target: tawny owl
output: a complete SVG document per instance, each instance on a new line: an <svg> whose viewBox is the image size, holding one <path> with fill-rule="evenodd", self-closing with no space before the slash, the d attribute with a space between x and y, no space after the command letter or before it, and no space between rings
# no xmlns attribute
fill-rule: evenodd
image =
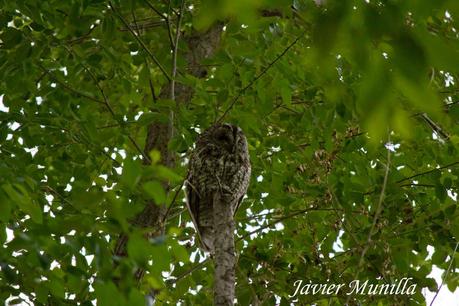
<svg viewBox="0 0 459 306"><path fill-rule="evenodd" d="M213 252L213 196L216 191L221 191L228 199L228 195L233 216L237 210L247 190L251 171L247 140L241 129L237 126L225 123L211 126L199 136L189 164L189 174L186 183L186 191L187 205L200 240L202 249L209 252Z"/></svg>

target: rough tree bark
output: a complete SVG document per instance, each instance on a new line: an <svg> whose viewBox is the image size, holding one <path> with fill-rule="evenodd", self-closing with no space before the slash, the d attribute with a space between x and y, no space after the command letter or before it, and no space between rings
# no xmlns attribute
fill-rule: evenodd
<svg viewBox="0 0 459 306"><path fill-rule="evenodd" d="M234 201L234 196L225 196L224 191L218 191L214 193L213 204L213 211L214 229L219 229L214 231L214 305L219 306L226 306L234 304L235 290L235 269L236 261L234 239L234 231L235 227L233 217L234 213L231 207L237 207L231 202Z"/></svg>

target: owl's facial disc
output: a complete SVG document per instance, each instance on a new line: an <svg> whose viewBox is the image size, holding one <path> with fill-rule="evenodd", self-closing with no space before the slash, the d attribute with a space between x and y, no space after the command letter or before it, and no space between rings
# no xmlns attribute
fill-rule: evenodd
<svg viewBox="0 0 459 306"><path fill-rule="evenodd" d="M223 148L229 153L234 153L234 147L236 139L235 137L237 134L233 131L237 130L235 127L229 124L223 124L215 131L214 136L215 141L219 146Z"/></svg>
<svg viewBox="0 0 459 306"><path fill-rule="evenodd" d="M219 129L215 132L214 136L217 142L223 146L228 149L231 149L234 143L234 138L231 127L226 125L224 125Z"/></svg>

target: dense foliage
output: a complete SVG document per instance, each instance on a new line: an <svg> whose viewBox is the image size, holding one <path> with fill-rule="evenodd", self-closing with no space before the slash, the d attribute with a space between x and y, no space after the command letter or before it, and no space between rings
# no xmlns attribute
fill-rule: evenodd
<svg viewBox="0 0 459 306"><path fill-rule="evenodd" d="M309 0L211 1L136 1L73 0L69 1L0 1L0 6L0 92L5 109L0 112L0 301L15 296L14 303L27 298L36 305L89 305L96 299L99 305L143 305L145 293L154 287L158 304L209 305L212 300L212 262L198 249L180 188L186 175L187 157L198 133L219 118L240 125L248 137L253 171L249 192L236 216L238 261L236 294L240 305L289 305L296 280L342 283L357 279L390 282L410 276L419 288L414 296L298 296L300 304L336 305L359 301L364 305L425 304L420 288L438 289L434 280L427 277L434 264L448 272L444 280L451 291L458 286L456 245L459 234L459 212L455 198L459 179L458 32L459 2L406 0L332 1L320 6ZM197 78L185 70L187 45L179 36L177 52L170 49L179 25L182 38L198 35L218 22L224 23L220 44L215 54L201 64L207 68L207 77ZM173 121L175 131L167 149L178 154L176 168L164 167L158 151L149 152L152 164L141 163L149 123ZM130 221L150 199L169 207L163 235L148 239ZM180 104L162 95L176 68L176 82L194 88L188 102ZM120 233L128 233L127 257L119 258L111 254ZM148 270L139 287L132 276L138 266ZM434 255L428 259L428 245L435 247ZM163 189L166 181L172 190Z"/></svg>

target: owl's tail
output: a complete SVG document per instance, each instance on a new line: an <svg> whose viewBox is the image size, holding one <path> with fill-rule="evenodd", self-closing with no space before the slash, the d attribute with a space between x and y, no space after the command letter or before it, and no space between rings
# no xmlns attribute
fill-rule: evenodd
<svg viewBox="0 0 459 306"><path fill-rule="evenodd" d="M202 205L199 208L199 216L198 227L199 237L201 241L201 248L205 251L212 253L214 249L214 241L213 218L213 214L212 197L207 195L201 202Z"/></svg>
<svg viewBox="0 0 459 306"><path fill-rule="evenodd" d="M214 227L205 227L201 226L199 230L200 234L201 243L201 247L204 251L212 253L214 248L213 243L214 245L213 239L214 241L213 228Z"/></svg>

